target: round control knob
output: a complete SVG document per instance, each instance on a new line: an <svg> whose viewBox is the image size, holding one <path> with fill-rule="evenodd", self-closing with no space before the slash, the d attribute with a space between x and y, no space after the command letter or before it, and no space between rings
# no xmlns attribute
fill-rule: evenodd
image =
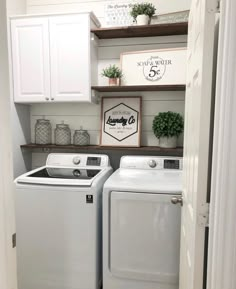
<svg viewBox="0 0 236 289"><path fill-rule="evenodd" d="M150 160L149 163L149 165L151 168L155 168L157 164L155 160Z"/></svg>
<svg viewBox="0 0 236 289"><path fill-rule="evenodd" d="M80 170L75 170L74 169L73 174L75 177L80 177L81 173L80 174Z"/></svg>
<svg viewBox="0 0 236 289"><path fill-rule="evenodd" d="M80 162L80 158L78 157L74 157L73 159L73 163L76 165L78 165Z"/></svg>

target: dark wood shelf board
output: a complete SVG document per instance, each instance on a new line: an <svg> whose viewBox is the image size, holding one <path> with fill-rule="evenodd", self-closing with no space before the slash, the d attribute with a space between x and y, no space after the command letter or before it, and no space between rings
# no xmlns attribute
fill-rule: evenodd
<svg viewBox="0 0 236 289"><path fill-rule="evenodd" d="M50 145L43 145L29 144L20 145L22 149L28 149L32 150L37 149L46 149L53 150L57 149L62 150L102 150L110 151L109 150L135 151L154 152L170 153L173 153L181 155L183 154L183 149L182 147L172 148L173 149L162 148L154 146L150 146L132 147L124 147L104 146L93 145L85 146L77 146L71 145L61 146L52 144Z"/></svg>
<svg viewBox="0 0 236 289"><path fill-rule="evenodd" d="M92 89L99 92L122 92L141 91L185 91L186 86L184 85L136 85L129 85L124 86L92 86Z"/></svg>
<svg viewBox="0 0 236 289"><path fill-rule="evenodd" d="M109 156L113 169L115 170L119 168L120 162L121 157L125 155L131 155L138 156L136 155L151 156L162 156L179 157L183 157L183 148L179 147L172 149L166 149L158 147L149 146L137 147L120 147L100 146L96 145L82 146L76 146L72 145L64 146L58 146L53 144L51 145L44 145L26 144L21 146L22 150L26 152L32 152L55 153L77 153L100 154L105 154Z"/></svg>
<svg viewBox="0 0 236 289"><path fill-rule="evenodd" d="M146 37L159 36L182 35L187 35L188 31L188 22L183 22L179 23L159 24L146 25L144 25L138 26L138 25L119 27L100 28L91 30L99 39L125 38L136 37Z"/></svg>

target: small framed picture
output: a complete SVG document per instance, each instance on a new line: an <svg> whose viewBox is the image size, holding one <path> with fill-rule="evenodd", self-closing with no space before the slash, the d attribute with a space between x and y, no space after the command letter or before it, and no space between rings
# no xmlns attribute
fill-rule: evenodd
<svg viewBox="0 0 236 289"><path fill-rule="evenodd" d="M126 52L121 54L121 66L123 75L122 80L122 85L184 85L186 82L186 66L187 52L186 48L173 48L169 49L149 50L142 51Z"/></svg>
<svg viewBox="0 0 236 289"><path fill-rule="evenodd" d="M111 1L109 2L105 2L105 9L104 14L105 18L106 26L116 27L121 26L129 26L133 24L133 18L130 14L130 12L132 8L135 3L135 1L129 2L117 2Z"/></svg>
<svg viewBox="0 0 236 289"><path fill-rule="evenodd" d="M190 10L183 10L185 11L180 11L171 13L163 14L159 14L156 21L153 21L153 23L158 24L175 23L188 22L189 18L189 16Z"/></svg>
<svg viewBox="0 0 236 289"><path fill-rule="evenodd" d="M100 145L103 146L132 147L139 147L141 138L141 97L102 97L101 108L101 124Z"/></svg>

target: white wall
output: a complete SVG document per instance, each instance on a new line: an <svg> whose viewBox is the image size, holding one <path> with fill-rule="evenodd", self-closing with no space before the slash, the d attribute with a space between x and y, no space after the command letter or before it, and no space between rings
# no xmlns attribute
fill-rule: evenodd
<svg viewBox="0 0 236 289"><path fill-rule="evenodd" d="M100 105L79 103L81 104L35 104L31 106L31 139L34 143L34 128L36 119L46 116L46 118L51 120L54 129L57 122L59 123L63 120L70 125L72 131L79 128L82 125L84 129L88 130L91 136L91 144L99 144L100 124ZM102 94L105 96L109 95L128 96L142 96L143 103L142 109L143 113L142 118L142 140L141 144L144 146L158 146L158 141L152 131L152 121L154 117L158 112L171 110L184 114L184 92L150 92L136 91L138 92L126 93L116 93ZM121 40L101 40L99 46L99 62L98 69L99 73L98 81L99 85L107 85L107 79L100 76L102 68L112 63L119 63L120 52L135 50L152 49L168 47L181 47L186 45L186 36L180 36L178 37L161 37L139 39L133 40L129 39L125 40L125 44L121 44ZM182 139L180 138L179 145L182 145Z"/></svg>
<svg viewBox="0 0 236 289"><path fill-rule="evenodd" d="M16 276L15 249L12 248L12 235L15 231L14 218L13 185L12 151L10 116L10 102L9 79L8 56L7 37L6 2L5 0L0 2L0 43L1 41L0 50L0 288L9 289L16 289Z"/></svg>
<svg viewBox="0 0 236 289"><path fill-rule="evenodd" d="M96 15L103 24L104 22L104 5L113 2L117 3L126 2L133 2L135 1L121 0L114 1L94 0L35 0L28 0L27 5L27 12L31 14L46 13L52 13L61 12L65 13L69 12L84 11L92 10ZM157 9L156 14L161 14L168 13L185 10L190 10L190 4L191 0L152 0L147 2L153 3ZM138 0L135 2L142 2L144 1Z"/></svg>
<svg viewBox="0 0 236 289"><path fill-rule="evenodd" d="M11 95L11 118L12 132L13 152L14 174L14 178L22 174L31 169L32 155L30 151L22 151L20 147L21 144L28 143L30 142L31 135L30 132L30 107L28 106L18 104L14 104L12 93Z"/></svg>
<svg viewBox="0 0 236 289"><path fill-rule="evenodd" d="M31 139L34 143L34 127L37 119L44 116L51 121L54 130L57 123L61 123L62 120L69 124L72 132L81 126L89 132L91 140L91 144L99 144L100 124L100 106L92 104L54 104L50 105L46 104L40 104L36 105L33 105L31 109L31 118L32 122L31 129ZM152 120L157 113L161 111L167 111L169 110L179 112L183 115L184 107L184 92L157 92L155 96L151 93L136 92L138 93L127 93L124 95L141 95L143 104L142 109L143 112L142 117L142 145L147 146L158 146L158 141L152 131ZM182 145L182 140L180 137L179 145Z"/></svg>
<svg viewBox="0 0 236 289"><path fill-rule="evenodd" d="M98 144L100 131L100 106L91 104L35 104L31 106L31 141L34 142L34 128L36 120L44 116L52 122L53 128L63 120L70 125L72 131L79 128L82 125L84 129L88 130L91 136L91 144ZM130 39L99 40L99 50L98 81L100 85L105 85L108 79L100 77L102 68L113 63L119 64L120 53L128 51L132 51L176 47L185 47L187 40L186 36L173 36L169 37L158 37ZM158 112L171 110L183 114L184 110L184 92L136 92L132 93L122 93L116 94L122 96L135 95L142 96L143 100L142 133L142 145L154 146L158 145L158 141L154 136L151 128L153 118ZM61 0L28 0L27 5L27 13L30 14L70 12L93 10L101 22L104 23L104 6L108 1ZM189 10L191 0L172 1L174 0L154 0L153 2L157 8L157 14L160 14L184 10ZM32 157L33 167L43 165L44 160L43 156L39 158L33 153ZM183 144L182 136L179 141L179 145ZM104 95L117 95L112 93Z"/></svg>
<svg viewBox="0 0 236 289"><path fill-rule="evenodd" d="M26 143L30 142L30 107L23 105L15 104L13 100L13 87L11 75L11 70L10 72L10 81L11 85L10 87L11 109L12 135L13 146L13 155L14 173L14 177L18 176L31 168L31 152L26 151L22 153L20 146L22 143ZM14 15L19 15L26 14L26 0L7 0L7 13L8 17ZM11 68L11 53L9 53L9 62ZM8 27L8 31L10 34L10 27ZM10 40L9 43L9 52L10 50Z"/></svg>
<svg viewBox="0 0 236 289"><path fill-rule="evenodd" d="M25 14L26 13L26 9L27 5L26 4L26 0L8 0L6 1L7 3L7 14L8 16L11 15Z"/></svg>

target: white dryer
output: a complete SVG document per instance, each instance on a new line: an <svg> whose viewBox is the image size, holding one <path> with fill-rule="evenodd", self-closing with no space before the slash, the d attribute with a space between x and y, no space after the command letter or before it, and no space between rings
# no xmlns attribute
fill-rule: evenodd
<svg viewBox="0 0 236 289"><path fill-rule="evenodd" d="M126 156L121 159L120 168L108 179L104 185L103 196L103 289L177 289L179 276L180 226L181 217L182 167L182 158L135 156Z"/></svg>
<svg viewBox="0 0 236 289"><path fill-rule="evenodd" d="M46 166L31 171L15 179L16 189L16 219L17 241L18 283L18 289L97 289L101 287L102 271L102 192L103 184L112 172L108 156L104 155L78 154L50 154L47 159Z"/></svg>

